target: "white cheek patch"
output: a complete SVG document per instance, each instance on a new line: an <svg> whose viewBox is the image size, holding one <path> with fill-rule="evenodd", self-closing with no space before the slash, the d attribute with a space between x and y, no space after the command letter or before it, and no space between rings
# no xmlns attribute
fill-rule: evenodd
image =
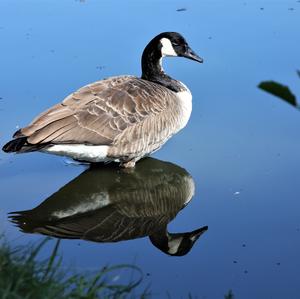
<svg viewBox="0 0 300 299"><path fill-rule="evenodd" d="M162 45L161 52L162 56L177 56L177 54L174 49L170 40L166 38L162 38L160 41Z"/></svg>
<svg viewBox="0 0 300 299"><path fill-rule="evenodd" d="M168 248L168 253L172 254L176 254L178 251L180 244L182 243L183 237L178 237L180 238L177 238L173 240L169 241L168 245L169 249Z"/></svg>

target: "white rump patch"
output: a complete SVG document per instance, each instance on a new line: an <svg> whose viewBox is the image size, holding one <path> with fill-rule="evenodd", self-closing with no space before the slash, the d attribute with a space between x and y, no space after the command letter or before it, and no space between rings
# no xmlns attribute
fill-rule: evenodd
<svg viewBox="0 0 300 299"><path fill-rule="evenodd" d="M67 156L77 160L92 162L101 162L106 161L109 146L100 145L94 146L96 145L66 144L62 144L58 145L54 145L43 150L42 151L49 153L63 156Z"/></svg>
<svg viewBox="0 0 300 299"><path fill-rule="evenodd" d="M160 41L162 45L161 52L162 56L177 56L177 54L174 49L170 40L166 38L162 38Z"/></svg>

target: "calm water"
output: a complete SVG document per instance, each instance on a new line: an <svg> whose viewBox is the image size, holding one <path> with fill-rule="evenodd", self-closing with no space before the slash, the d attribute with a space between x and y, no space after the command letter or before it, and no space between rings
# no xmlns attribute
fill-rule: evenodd
<svg viewBox="0 0 300 299"><path fill-rule="evenodd" d="M156 298L167 298L167 291L172 298L187 298L188 292L199 298L222 298L231 288L237 298L300 298L300 141L299 136L300 112L282 101L258 89L257 85L263 80L275 80L290 86L294 93L300 97L300 79L295 72L300 66L300 3L296 1L144 1L7 1L1 0L0 7L1 72L0 77L0 141L1 147L19 126L24 126L38 113L62 99L77 88L101 78L119 74L140 74L140 55L147 42L160 31L181 31L193 48L206 62L202 65L182 59L167 59L163 66L169 74L187 84L193 93L193 112L189 125L153 156L159 160L144 160L133 173L123 173L115 169L94 169L86 172L86 166L70 165L64 158L36 153L21 155L0 154L0 183L1 188L0 227L12 244L24 244L44 238L37 234L24 234L8 220L7 212L36 209L28 214L26 232L41 229L54 235L66 233L73 238L75 226L77 236L97 225L97 219L106 219L107 214L117 215L116 220L107 223L107 230L102 227L85 236L88 240L107 241L114 235L121 239L142 238L114 243L99 243L82 240L63 240L61 250L66 265L74 265L81 270L96 269L108 264L134 263L146 273L143 286L149 285ZM173 233L191 232L207 226L208 230L202 234L188 253L179 257L166 255L162 240L151 240L146 236ZM103 211L94 200L109 189L117 203L113 211ZM51 222L52 214L72 216L65 223ZM132 228L129 232L117 231L117 220ZM125 184L132 186L124 191L124 203L120 189ZM83 213L75 222L73 217L79 210ZM195 195L189 202L191 190L195 187Z"/></svg>

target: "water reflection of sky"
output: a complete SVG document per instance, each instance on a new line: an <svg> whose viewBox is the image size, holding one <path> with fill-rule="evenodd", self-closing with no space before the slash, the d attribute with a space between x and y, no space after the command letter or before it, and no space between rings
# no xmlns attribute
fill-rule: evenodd
<svg viewBox="0 0 300 299"><path fill-rule="evenodd" d="M181 59L167 59L164 64L165 69L175 78L181 79L192 90L194 98L193 114L188 126L155 155L159 159L170 161L184 168L193 176L196 186L196 195L188 207L170 224L169 229L175 231L187 231L199 225L209 225L209 230L188 255L182 258L170 258L151 247L147 239L103 245L77 241L63 241L62 247L66 261L72 261L84 269L110 263L135 262L148 274L154 293L168 291L176 297L190 293L209 298L219 298L231 288L238 298L298 298L300 291L299 287L300 265L299 178L300 145L299 136L300 112L255 87L260 81L272 79L289 85L296 94L300 95L300 85L295 70L300 68L299 49L300 2L292 1L197 1L112 2L88 1L40 2L0 1L1 72L0 77L0 145L8 140L16 127L26 125L35 115L86 83L105 77L118 74L140 74L140 55L146 43L159 32L169 30L179 31L186 37L192 47L206 62L202 65ZM32 208L83 171L82 167L65 166L61 158L38 154L15 156L0 153L1 215L9 239L18 244L40 237L22 235L6 221L6 212ZM183 7L188 10L180 12L175 10Z"/></svg>

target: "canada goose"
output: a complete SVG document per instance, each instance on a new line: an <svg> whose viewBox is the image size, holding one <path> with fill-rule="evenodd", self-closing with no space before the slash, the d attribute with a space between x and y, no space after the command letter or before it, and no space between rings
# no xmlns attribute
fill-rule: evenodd
<svg viewBox="0 0 300 299"><path fill-rule="evenodd" d="M80 161L95 162L112 161L119 162L124 167L134 167L137 161L159 149L169 138L183 128L188 122L192 108L192 96L189 90L183 83L172 78L165 73L162 67L162 58L166 56L176 56L188 58L201 63L203 60L195 54L181 35L175 32L164 32L153 38L143 51L141 62L142 66L142 74L141 78L130 76L111 77L85 86L68 96L60 103L52 107L38 116L26 127L19 130L13 135L13 139L3 147L3 151L21 153L25 152L38 151L67 156Z"/></svg>
<svg viewBox="0 0 300 299"><path fill-rule="evenodd" d="M119 171L112 165L90 168L56 192L32 210L10 213L11 220L19 226L23 232L44 234L60 238L75 239L83 239L98 242L116 242L148 236L153 245L165 253L171 255L183 255L188 253L198 238L207 230L206 226L189 232L181 233L169 233L167 229L168 224L192 199L194 192L194 181L186 170L174 164L149 158L137 164L134 172L127 172Z"/></svg>

